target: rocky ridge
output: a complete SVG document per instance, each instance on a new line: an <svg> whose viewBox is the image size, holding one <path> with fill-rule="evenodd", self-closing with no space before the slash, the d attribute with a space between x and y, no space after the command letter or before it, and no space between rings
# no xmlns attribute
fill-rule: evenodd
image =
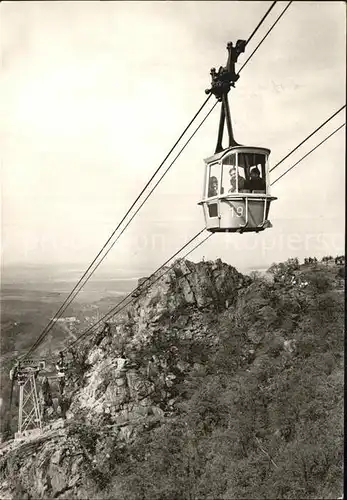
<svg viewBox="0 0 347 500"><path fill-rule="evenodd" d="M112 460L116 456L115 449L122 453L125 447L140 434L174 415L177 410L178 388L190 372L204 372L204 351L213 349L218 342L213 332L214 317L235 304L241 291L252 281L219 259L214 262L203 262L196 264L186 260L179 260L161 277L155 276L151 279L152 285L127 308L125 320L117 322L116 317L107 333L98 332L93 338L84 339L70 357L70 365L64 397L66 420L57 421L52 425L62 428L53 430L47 428L43 435L37 438L9 446L2 451L1 471L2 477L1 498L89 498L95 494L93 478L107 473L112 448Z"/></svg>

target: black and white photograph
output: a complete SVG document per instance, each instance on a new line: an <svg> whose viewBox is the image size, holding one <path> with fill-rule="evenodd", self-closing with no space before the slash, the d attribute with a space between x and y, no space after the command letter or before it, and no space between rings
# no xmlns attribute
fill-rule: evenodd
<svg viewBox="0 0 347 500"><path fill-rule="evenodd" d="M344 499L344 387L346 172L346 2L341 0L280 1L228 0L5 1L0 2L0 101L1 235L0 444L0 500L305 500Z"/></svg>

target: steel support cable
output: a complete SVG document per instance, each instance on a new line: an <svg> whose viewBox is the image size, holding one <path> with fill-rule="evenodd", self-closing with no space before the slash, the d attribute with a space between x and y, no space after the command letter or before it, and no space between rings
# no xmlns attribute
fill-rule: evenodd
<svg viewBox="0 0 347 500"><path fill-rule="evenodd" d="M336 133L343 127L347 124L345 123L341 125L330 134L317 145L313 148L307 153L299 160L276 179L270 184L271 186L274 184L284 176L290 171L297 165L314 151L331 137Z"/></svg>
<svg viewBox="0 0 347 500"><path fill-rule="evenodd" d="M324 139L313 148L307 153L299 160L282 174L274 181L269 185L273 185L279 180L283 177L297 165L324 143L336 133L346 125L346 123L343 123ZM111 314L109 313L102 318L101 321L110 315L109 319L120 312L134 300L131 300L126 304L119 310ZM210 237L213 233L208 236L202 241L200 242L191 250L184 256L179 260L183 259ZM143 291L148 289L151 286L170 270L172 266L163 273L153 282L148 285ZM162 265L154 274L167 264ZM119 303L114 309L118 308L121 303ZM142 284L137 288L142 288L144 284ZM138 289L135 289L130 295L134 293ZM94 327L97 325L95 323ZM173 257L170 259L171 261Z"/></svg>
<svg viewBox="0 0 347 500"><path fill-rule="evenodd" d="M144 204L151 195L156 188L168 172L174 163L182 153L192 139L203 124L207 118L211 113L217 104L217 101L206 115L199 125L183 146L170 164L144 199L134 213L122 230L100 261L95 267L92 272L93 274L111 250L120 237L140 210ZM75 297L79 292L77 290ZM84 286L82 284L81 288ZM72 297L71 303L73 299Z"/></svg>
<svg viewBox="0 0 347 500"><path fill-rule="evenodd" d="M293 0L291 0L282 12L277 19L273 24L259 43L250 55L245 62L241 67L237 74L239 74L249 61L258 49L260 46L265 40L272 30L276 25L282 17L287 10L291 4Z"/></svg>
<svg viewBox="0 0 347 500"><path fill-rule="evenodd" d="M164 267L187 246L205 230L203 229L163 264L149 277L129 294L119 303L107 313L96 323L83 332L74 342L63 350L66 351L81 339L97 327L101 323L109 319L119 313L135 299L129 301L129 302L119 309L121 305L125 300L133 295L137 291L141 290L141 292L145 291L157 281L173 267L171 266L167 269L153 282L146 287L143 285ZM269 185L273 185L284 176L298 164L336 133L346 124L344 123L336 129L307 153L291 167ZM200 242L184 256L180 260L184 259L186 257L209 238L213 234L209 234L204 240Z"/></svg>
<svg viewBox="0 0 347 500"><path fill-rule="evenodd" d="M90 270L90 274L85 278L84 282L80 282L78 287L76 290L77 284L74 290L70 294L70 298L63 311L60 313L63 314L64 310L69 306L92 275L100 265L106 257L133 219L137 214L156 188L178 158L201 127L218 103L216 102L205 116L198 126L185 143L173 160L166 169L165 171L150 191L123 228L121 232L113 242L106 252L93 269ZM42 333L41 335L34 345L32 346L26 355L27 356L37 348L39 344L43 341L45 337L50 331L54 326L54 321L51 321L52 324L46 327L44 334ZM71 295L75 289L74 293L71 297Z"/></svg>
<svg viewBox="0 0 347 500"><path fill-rule="evenodd" d="M84 331L72 342L66 347L61 351L64 352L68 350L80 340L90 333L100 324L106 321L120 312L132 302L136 298L132 296L138 291L142 292L146 290L156 282L172 268L172 265L168 268L158 277L146 287L143 285L150 280L174 258L191 243L201 234L206 230L203 228L182 247L177 251L168 259L155 271L139 285L125 297L122 300L95 323L89 327ZM211 232L205 239L200 242L183 256L178 260L181 260L185 258L209 238L213 235ZM123 305L122 309L117 309L130 297L131 299L128 303ZM57 358L46 358L46 360L54 361Z"/></svg>
<svg viewBox="0 0 347 500"><path fill-rule="evenodd" d="M211 94L204 102L199 109L170 150L145 186L137 197L120 222L114 230L92 262L74 287L57 312L49 322L40 335L32 347L23 357L22 360L29 355L38 346L49 331L54 325L54 319L58 319L64 312L71 302L67 303L73 294L79 286L105 249L110 242L117 231L147 188L159 171L167 159L173 151L186 132L202 110L207 103L211 96ZM89 277L82 286L88 281ZM76 297L77 293L73 296Z"/></svg>
<svg viewBox="0 0 347 500"><path fill-rule="evenodd" d="M173 267L174 263L171 265L153 281L147 284L147 286L143 287L144 282L138 287L141 292L146 291L163 276L169 272ZM112 311L109 311L105 317L107 316L108 320L112 318L119 313L132 302L133 302L136 297L132 297L128 303L123 305L121 309L117 309L121 303L114 307ZM183 256L178 259L178 263L183 260L190 254L200 246L208 239L214 234L210 232L210 234L197 244ZM133 295L136 289L127 296ZM157 270L152 276L158 272ZM165 266L161 266L161 270L162 268ZM198 234L201 234L202 230L201 232ZM169 260L172 260L173 256L172 258ZM196 239L196 237L193 238Z"/></svg>
<svg viewBox="0 0 347 500"><path fill-rule="evenodd" d="M326 120L310 134L297 146L293 149L283 158L274 166L271 168L269 172L271 172L276 168L294 152L310 138L317 132L333 118L341 111L346 107L346 104L343 106L332 115Z"/></svg>
<svg viewBox="0 0 347 500"><path fill-rule="evenodd" d="M75 340L64 349L63 352L69 349L88 334L92 332L98 325L106 321L123 310L126 307L136 298L132 297L137 290L142 292L146 290L151 286L170 270L172 266L167 269L158 277L146 287L144 287L144 284L149 281L161 270L190 244L204 232L206 228L203 228L168 259L155 271L131 292L127 296L122 299L122 301L115 306L107 313L95 323L86 330L79 335L76 340ZM200 242L187 253L179 260L181 260L185 258L203 243L210 237L213 236L211 232L205 239ZM129 302L123 305L123 307L119 309L120 305L126 301L130 297L131 299Z"/></svg>
<svg viewBox="0 0 347 500"><path fill-rule="evenodd" d="M278 1L273 1L273 2L256 27L249 37L246 42L246 46L247 46L264 21L271 11L277 2Z"/></svg>
<svg viewBox="0 0 347 500"><path fill-rule="evenodd" d="M211 94L210 94L183 132L150 179L140 193L121 221L105 243L102 248L84 273L68 296L63 303L57 312L49 322L33 345L25 355L20 359L24 359L34 351L53 327L56 319L60 317L89 279L95 270L91 272L90 276L85 281L74 296L71 301L67 304L69 300L93 266L113 237L116 232L129 214L137 202L161 168L164 163L170 155L188 129L211 97ZM249 43L276 3L275 0L270 7L249 37L245 45ZM253 54L252 54L243 66L245 65ZM103 257L100 264L102 261L105 257Z"/></svg>

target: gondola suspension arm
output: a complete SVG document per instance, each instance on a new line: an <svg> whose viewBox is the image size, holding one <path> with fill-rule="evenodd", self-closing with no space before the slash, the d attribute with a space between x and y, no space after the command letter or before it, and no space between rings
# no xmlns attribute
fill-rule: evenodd
<svg viewBox="0 0 347 500"><path fill-rule="evenodd" d="M235 47L232 42L227 43L228 57L226 67L221 66L217 72L215 68L211 69L210 74L212 79L211 88L205 91L206 94L213 94L221 104L221 110L217 143L215 153L219 153L224 149L222 144L224 131L224 125L226 120L229 139L229 147L240 146L235 140L233 133L230 109L229 105L228 96L231 87L235 87L235 84L239 77L235 70L235 65L240 54L244 52L246 45L246 40L237 40Z"/></svg>

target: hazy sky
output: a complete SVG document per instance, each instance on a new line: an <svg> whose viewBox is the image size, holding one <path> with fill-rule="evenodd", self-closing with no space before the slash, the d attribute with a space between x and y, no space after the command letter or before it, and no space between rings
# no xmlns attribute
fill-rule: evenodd
<svg viewBox="0 0 347 500"><path fill-rule="evenodd" d="M0 142L1 170L2 251L3 265L14 263L90 263L205 98L204 90L210 86L209 69L226 63L226 42L247 38L271 2L202 1L130 2L5 2L0 3L1 77ZM345 3L341 1L294 2L243 71L235 89L230 94L236 140L243 144L268 147L271 151L270 160L273 165L345 102ZM274 227L257 235L215 235L192 255L192 260L221 258L239 268L263 266L294 256L336 254L344 251L345 185L344 128L273 187L273 194L279 198L272 206L270 217ZM220 109L216 108L204 125L109 254L104 266L156 268L204 225L202 209L197 204L202 195L203 159L214 153ZM345 120L344 111L273 172L273 180ZM239 60L241 65L288 2L279 2Z"/></svg>

